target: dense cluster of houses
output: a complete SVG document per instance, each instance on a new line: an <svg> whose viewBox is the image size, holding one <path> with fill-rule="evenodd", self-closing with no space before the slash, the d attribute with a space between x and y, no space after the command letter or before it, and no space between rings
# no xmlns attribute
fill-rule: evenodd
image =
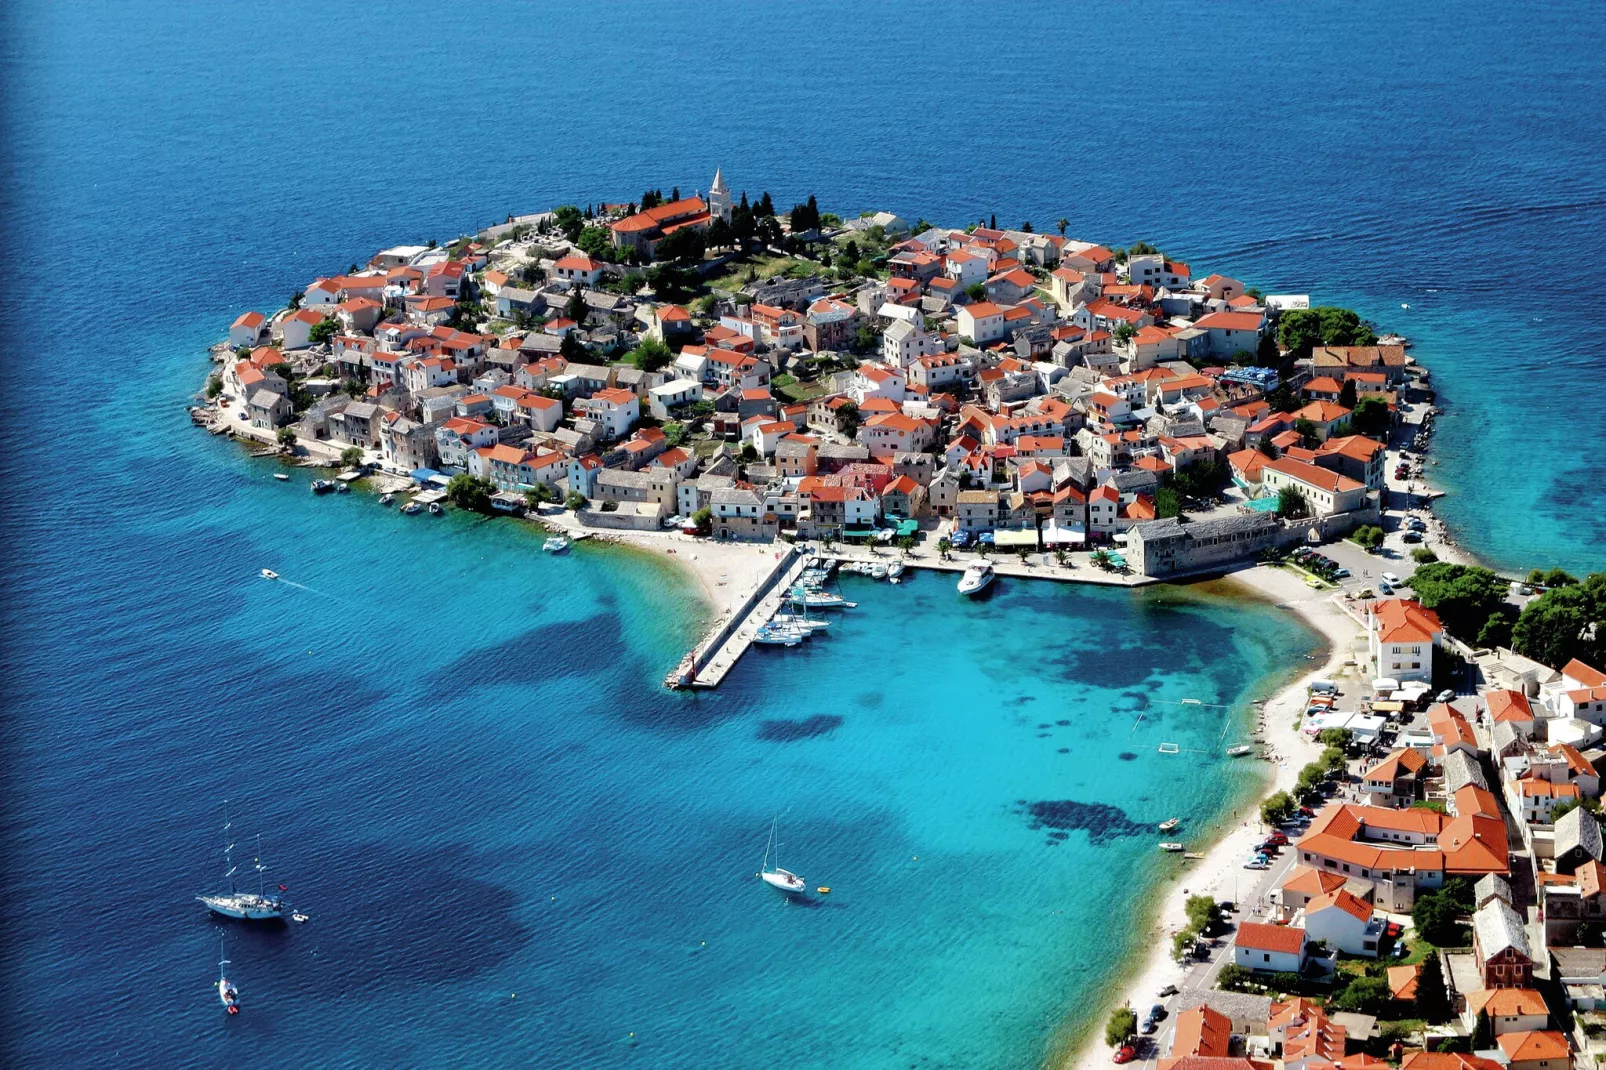
<svg viewBox="0 0 1606 1070"><path fill-rule="evenodd" d="M1233 1018L1205 1004L1178 1013L1170 1054L1157 1060L1158 1070L1393 1070L1395 1064L1360 1050L1360 1040L1343 1021L1354 1017L1329 1013L1319 1002L1297 997L1271 1004L1265 1018ZM1565 1038L1560 1032L1547 1028L1550 1018L1543 1000L1533 989L1504 988L1479 991L1468 1003L1474 1020L1482 1010L1496 1026L1494 1048L1476 1053L1421 1051L1401 1052L1398 1070L1567 1070L1574 1064ZM1402 976L1415 968L1402 967Z"/></svg>
<svg viewBox="0 0 1606 1070"><path fill-rule="evenodd" d="M1212 566L1303 537L1314 522L1326 536L1375 518L1383 482L1383 443L1352 433L1342 398L1378 396L1392 405L1409 369L1401 346L1317 347L1289 383L1245 358L1272 349L1277 315L1309 304L1303 297L1263 298L1239 281L1151 253L1124 254L1094 243L1024 230L930 228L912 235L904 221L885 212L842 229L886 236L877 274L844 282L822 273L760 281L695 316L686 306L601 287L626 272L544 229L497 227L470 242L386 249L352 272L313 281L296 309L242 315L233 325L222 388L252 426L266 430L293 424L302 439L361 447L389 470L478 474L512 495L540 485L592 499L598 524L649 527L707 508L716 538L849 537L888 524L933 518L965 533L997 532L1001 543L1072 549L1121 539L1134 569L1159 576ZM623 259L643 257L687 230L705 233L734 212L730 190L718 174L709 192L648 207L604 205L596 218ZM1204 463L1235 481L1248 501L1186 522L1156 513L1161 487ZM600 355L624 353L648 337L667 344L673 363L648 370ZM1311 518L1294 530L1265 505L1287 487L1301 492ZM787 392L774 380L823 355L838 369ZM289 367L316 402L298 409L281 372ZM458 330L464 301L499 330Z"/></svg>
<svg viewBox="0 0 1606 1070"><path fill-rule="evenodd" d="M1464 1055L1432 1052L1407 1056L1402 1066L1430 1070L1566 1070L1576 1059L1594 1064L1602 1053L1606 1004L1606 847L1595 811L1602 792L1596 767L1606 715L1606 673L1575 660L1560 669L1535 672L1510 687L1492 685L1477 696L1428 706L1425 729L1402 734L1395 749L1361 773L1354 797L1324 806L1291 847L1298 861L1275 891L1265 920L1240 924L1233 938L1233 962L1252 971L1310 975L1332 970L1337 954L1375 959L1392 944L1391 922L1406 924L1417 899L1460 877L1474 888L1469 951L1438 951L1463 1036L1472 1036L1481 1012L1489 1023L1494 1047ZM1296 1000L1273 1005L1270 1022L1233 1022L1208 1006L1183 1012L1164 1069L1225 1070L1274 1055L1285 1064L1376 1065L1370 1056L1348 1053L1345 1026L1317 1004ZM1373 654L1419 661L1403 678L1427 679L1443 632L1434 614L1410 601L1377 602L1367 618ZM1420 965L1386 970L1391 996L1402 1003L1414 999ZM1283 1023L1295 1023L1315 1047L1293 1045Z"/></svg>

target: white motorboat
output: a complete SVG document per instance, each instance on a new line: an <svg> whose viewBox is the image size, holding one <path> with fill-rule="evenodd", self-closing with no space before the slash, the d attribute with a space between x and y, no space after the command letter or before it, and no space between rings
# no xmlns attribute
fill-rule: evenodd
<svg viewBox="0 0 1606 1070"><path fill-rule="evenodd" d="M279 481L288 481L290 477L287 473L278 472L273 474L273 478Z"/></svg>
<svg viewBox="0 0 1606 1070"><path fill-rule="evenodd" d="M405 515L415 515L423 512L423 505L415 500L410 500L400 511Z"/></svg>
<svg viewBox="0 0 1606 1070"><path fill-rule="evenodd" d="M280 579L279 574L272 570L267 568L263 568L260 573L263 578L274 580Z"/></svg>
<svg viewBox="0 0 1606 1070"><path fill-rule="evenodd" d="M965 595L975 595L988 587L995 577L994 571L990 563L985 561L976 561L967 566L958 583L957 588L958 592Z"/></svg>
<svg viewBox="0 0 1606 1070"><path fill-rule="evenodd" d="M906 569L905 563L901 561L894 561L886 566L886 574L889 579L896 579L902 576Z"/></svg>
<svg viewBox="0 0 1606 1070"><path fill-rule="evenodd" d="M1254 746L1245 744L1243 745L1237 745L1227 748L1226 753L1228 756L1235 757L1246 756L1254 752Z"/></svg>
<svg viewBox="0 0 1606 1070"><path fill-rule="evenodd" d="M1177 817L1173 817L1158 824L1158 830L1161 832L1171 832L1180 826L1181 819Z"/></svg>
<svg viewBox="0 0 1606 1070"><path fill-rule="evenodd" d="M561 535L555 535L546 539L543 543L542 548L544 552L555 553L561 553L567 550L570 545L570 540Z"/></svg>
<svg viewBox="0 0 1606 1070"><path fill-rule="evenodd" d="M227 977L225 967L231 962L226 957L222 941L220 938L220 975L216 987L220 1001L229 1015L239 1014L239 994L237 989Z"/></svg>
<svg viewBox="0 0 1606 1070"><path fill-rule="evenodd" d="M253 865L259 879L259 890L255 893L238 889L234 881L238 871L232 861L231 825L225 813L225 878L228 888L226 892L195 897L212 912L223 916L246 920L282 920L289 908L281 896L268 894L265 885L266 867L260 859L260 837L258 837L258 852Z"/></svg>
<svg viewBox="0 0 1606 1070"><path fill-rule="evenodd" d="M1171 853L1182 853L1185 849L1184 844L1177 842L1162 842L1158 845L1161 850Z"/></svg>
<svg viewBox="0 0 1606 1070"><path fill-rule="evenodd" d="M867 571L867 575L874 580L881 580L886 579L889 573L886 565L878 562L870 565Z"/></svg>
<svg viewBox="0 0 1606 1070"><path fill-rule="evenodd" d="M796 874L779 867L778 856L778 817L772 821L772 828L758 876L767 884L788 895L798 895L806 892L806 882ZM771 866L771 854L775 855L775 867Z"/></svg>
<svg viewBox="0 0 1606 1070"><path fill-rule="evenodd" d="M379 503L383 506L388 506L392 504L394 500L394 495L391 493L385 493L379 497Z"/></svg>
<svg viewBox="0 0 1606 1070"><path fill-rule="evenodd" d="M429 504L428 509L429 513L434 516L440 516L444 514L444 508L437 502L433 502Z"/></svg>

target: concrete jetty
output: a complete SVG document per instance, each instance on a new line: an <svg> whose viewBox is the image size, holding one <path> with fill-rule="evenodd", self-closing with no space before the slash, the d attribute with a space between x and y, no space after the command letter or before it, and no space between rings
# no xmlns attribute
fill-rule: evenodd
<svg viewBox="0 0 1606 1070"><path fill-rule="evenodd" d="M778 555L773 566L744 601L732 613L718 621L708 636L691 651L665 679L665 685L673 689L717 687L751 645L757 629L781 607L786 593L797 581L805 567L807 557L792 546L787 553Z"/></svg>

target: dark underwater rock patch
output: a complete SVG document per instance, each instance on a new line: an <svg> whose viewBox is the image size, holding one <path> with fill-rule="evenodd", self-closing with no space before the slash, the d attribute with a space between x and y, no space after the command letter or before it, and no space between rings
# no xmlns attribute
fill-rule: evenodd
<svg viewBox="0 0 1606 1070"><path fill-rule="evenodd" d="M1047 800L1028 803L1025 809L1031 828L1035 830L1044 828L1062 831L1086 831L1093 845L1101 845L1116 838L1149 833L1150 826L1134 822L1120 808L1100 803L1086 803L1073 800Z"/></svg>
<svg viewBox="0 0 1606 1070"><path fill-rule="evenodd" d="M756 738L761 741L778 742L794 742L823 736L832 732L843 723L844 718L838 715L819 714L798 719L776 719L762 721L756 733Z"/></svg>

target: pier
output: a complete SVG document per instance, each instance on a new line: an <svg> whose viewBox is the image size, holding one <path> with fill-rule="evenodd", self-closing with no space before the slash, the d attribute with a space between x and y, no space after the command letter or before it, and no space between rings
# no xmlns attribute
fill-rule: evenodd
<svg viewBox="0 0 1606 1070"><path fill-rule="evenodd" d="M665 678L665 685L673 689L717 687L751 645L756 630L780 608L787 592L803 572L808 557L792 546L787 552L778 556L774 565L748 596L734 611L717 623L713 631Z"/></svg>

